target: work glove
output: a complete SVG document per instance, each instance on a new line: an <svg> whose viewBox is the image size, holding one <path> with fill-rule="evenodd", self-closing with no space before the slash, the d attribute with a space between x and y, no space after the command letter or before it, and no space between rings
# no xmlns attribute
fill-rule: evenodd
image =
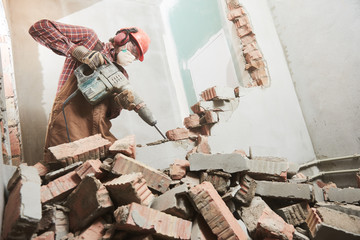
<svg viewBox="0 0 360 240"><path fill-rule="evenodd" d="M127 89L123 91L115 96L114 99L115 103L121 107L121 108L126 109L130 111L135 109L136 105L134 102L135 98L135 97L132 91Z"/></svg>
<svg viewBox="0 0 360 240"><path fill-rule="evenodd" d="M92 51L83 46L78 46L72 51L71 55L74 57L79 61L88 65L91 69L95 69L100 66L104 64L105 62L104 58L100 52L96 51Z"/></svg>

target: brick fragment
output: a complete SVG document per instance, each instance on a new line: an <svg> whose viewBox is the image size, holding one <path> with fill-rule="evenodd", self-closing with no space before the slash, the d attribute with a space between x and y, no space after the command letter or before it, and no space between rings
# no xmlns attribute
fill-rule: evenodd
<svg viewBox="0 0 360 240"><path fill-rule="evenodd" d="M325 194L326 200L333 202L347 203L351 204L355 204L359 205L360 203L360 189L358 188L330 188L326 190L325 189Z"/></svg>
<svg viewBox="0 0 360 240"><path fill-rule="evenodd" d="M287 239L292 240L294 231L295 231L294 226L286 223L283 219L270 209L268 205L259 197L254 197L251 203L248 207L242 207L241 218L244 222L251 236L256 239L281 239L285 240Z"/></svg>
<svg viewBox="0 0 360 240"><path fill-rule="evenodd" d="M112 153L121 153L125 155L135 159L136 157L136 144L135 135L130 135L118 140L117 140L110 146L109 151Z"/></svg>
<svg viewBox="0 0 360 240"><path fill-rule="evenodd" d="M258 195L265 197L289 199L311 201L312 197L311 185L307 184L300 184L285 182L280 182L260 181L256 181L257 183L256 192L254 192Z"/></svg>
<svg viewBox="0 0 360 240"><path fill-rule="evenodd" d="M168 130L166 133L166 137L171 141L181 140L184 139L189 138L189 130L185 128L175 128L177 129Z"/></svg>
<svg viewBox="0 0 360 240"><path fill-rule="evenodd" d="M80 177L77 175L75 171L73 171L52 181L46 185L41 186L41 201L43 204L45 203L58 201L63 199L70 194L70 193L81 181Z"/></svg>
<svg viewBox="0 0 360 240"><path fill-rule="evenodd" d="M308 226L312 236L316 239L344 239L348 240L353 239L360 239L360 218L358 217L347 215L347 214L330 209L321 207L317 208L312 208L306 220Z"/></svg>
<svg viewBox="0 0 360 240"><path fill-rule="evenodd" d="M55 233L52 231L48 231L46 232L45 232L42 234L36 237L30 239L33 240L54 240L55 238Z"/></svg>
<svg viewBox="0 0 360 240"><path fill-rule="evenodd" d="M227 191L230 186L230 182L231 174L220 171L212 170L208 170L204 172L201 172L200 177L200 182L202 182L206 181L211 183L219 194L222 195Z"/></svg>
<svg viewBox="0 0 360 240"><path fill-rule="evenodd" d="M239 154L234 153L228 154L210 154L194 153L189 156L190 168L191 171L196 171L210 169L221 169L226 172L231 173L247 171L249 170L249 159L244 157Z"/></svg>
<svg viewBox="0 0 360 240"><path fill-rule="evenodd" d="M102 219L100 218L95 221L85 230L78 236L77 235L76 240L97 240L102 239L103 236L105 231L105 221Z"/></svg>
<svg viewBox="0 0 360 240"><path fill-rule="evenodd" d="M13 179L18 179L13 184L6 203L3 216L2 239L30 239L30 238L36 229L41 217L42 209L41 211L40 192L40 187L41 181L36 168L20 165L14 174Z"/></svg>
<svg viewBox="0 0 360 240"><path fill-rule="evenodd" d="M248 17L246 15L244 16L238 17L233 20L234 24L235 24L236 28L240 28L249 24L250 24Z"/></svg>
<svg viewBox="0 0 360 240"><path fill-rule="evenodd" d="M245 175L241 180L239 186L240 184L240 189L237 191L235 196L234 197L237 202L239 202L244 205L247 206L250 204L255 195L256 187L257 186L255 180L250 177L247 175Z"/></svg>
<svg viewBox="0 0 360 240"><path fill-rule="evenodd" d="M241 36L241 41L243 45L249 44L255 42L256 42L255 34L253 33L251 33L247 35L242 37Z"/></svg>
<svg viewBox="0 0 360 240"><path fill-rule="evenodd" d="M265 64L263 60L262 59L259 59L255 60L250 60L250 61L246 63L245 68L246 70L251 72L257 70L255 69L260 69L265 68Z"/></svg>
<svg viewBox="0 0 360 240"><path fill-rule="evenodd" d="M175 180L179 180L185 176L188 169L189 169L190 165L189 161L181 159L176 159L173 164L170 165L170 175L171 179Z"/></svg>
<svg viewBox="0 0 360 240"><path fill-rule="evenodd" d="M81 179L85 178L86 175L91 174L95 174L93 175L100 180L103 175L103 173L101 169L100 169L102 162L98 159L96 160L86 160L82 165L78 167L75 171Z"/></svg>
<svg viewBox="0 0 360 240"><path fill-rule="evenodd" d="M303 203L299 203L295 204L276 210L276 213L280 216L289 224L291 224L295 226L305 223L306 218L308 214L308 210L310 209L309 205L305 202L301 202Z"/></svg>
<svg viewBox="0 0 360 240"><path fill-rule="evenodd" d="M185 127L186 128L188 129L198 127L200 126L200 118L198 114L190 114L190 116L185 118L184 117L184 121L183 123Z"/></svg>
<svg viewBox="0 0 360 240"><path fill-rule="evenodd" d="M216 86L209 88L201 92L201 98L206 101L214 100L215 99L222 100L226 100L235 98L234 91L234 89L230 87L222 86Z"/></svg>
<svg viewBox="0 0 360 240"><path fill-rule="evenodd" d="M250 24L246 24L248 25L245 25L241 27L236 29L237 33L237 35L241 38L246 37L244 36L248 35L252 33L252 28Z"/></svg>
<svg viewBox="0 0 360 240"><path fill-rule="evenodd" d="M266 159L263 158L263 160L258 160L252 159L254 160L249 161L249 170L247 174L253 178L257 180L279 181L285 182L287 179L287 174L289 167L290 169L290 165L288 162L284 161L279 161L279 162Z"/></svg>
<svg viewBox="0 0 360 240"><path fill-rule="evenodd" d="M146 207L141 205L137 203L131 203L131 204L119 207L115 210L114 214L116 221L116 226L118 230L135 231L139 233L149 233L153 232L153 235L169 239L190 239L192 222L190 221L175 217L157 210Z"/></svg>
<svg viewBox="0 0 360 240"><path fill-rule="evenodd" d="M207 182L202 183L193 187L189 191L189 195L197 208L197 209L202 215L214 234L217 235L218 239L247 239L246 235L241 228L232 214L211 183Z"/></svg>
<svg viewBox="0 0 360 240"><path fill-rule="evenodd" d="M147 166L139 162L120 153L115 156L114 161L112 168L112 173L118 175L127 174L135 172L141 172L147 183L148 187L159 192L164 193L168 189L172 179L165 174L153 168Z"/></svg>
<svg viewBox="0 0 360 240"><path fill-rule="evenodd" d="M239 7L237 8L231 9L228 14L228 16L227 16L229 21L233 21L234 19L242 16L246 14L245 13L243 9L244 8Z"/></svg>
<svg viewBox="0 0 360 240"><path fill-rule="evenodd" d="M169 190L163 194L155 198L150 207L160 211L180 218L190 220L193 215L193 208L186 195L188 191L187 185L182 184Z"/></svg>
<svg viewBox="0 0 360 240"><path fill-rule="evenodd" d="M71 231L76 231L80 230L102 215L111 210L113 206L113 204L109 196L108 192L101 182L94 177L86 176L77 187L69 196L66 201L66 205L70 210L69 215L69 219L70 223L69 227Z"/></svg>
<svg viewBox="0 0 360 240"><path fill-rule="evenodd" d="M147 186L146 181L141 173L132 173L130 174L126 174L114 179L111 181L104 184L109 193L111 198L116 206L119 206L129 204L132 202L135 202L147 206L151 204L155 197L152 193Z"/></svg>
<svg viewBox="0 0 360 240"><path fill-rule="evenodd" d="M100 159L105 157L111 144L110 141L101 137L101 134L97 134L92 136L77 140L73 142L61 144L53 147L49 147L50 152L52 153L56 160L64 163L67 165L74 163L74 162L85 161L89 159Z"/></svg>
<svg viewBox="0 0 360 240"><path fill-rule="evenodd" d="M38 162L32 167L35 167L36 168L38 172L40 177L44 177L49 171L49 170L45 165L40 162Z"/></svg>

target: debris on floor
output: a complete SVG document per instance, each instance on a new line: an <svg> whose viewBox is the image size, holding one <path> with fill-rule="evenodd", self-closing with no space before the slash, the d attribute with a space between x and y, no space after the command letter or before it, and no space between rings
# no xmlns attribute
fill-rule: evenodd
<svg viewBox="0 0 360 240"><path fill-rule="evenodd" d="M112 144L98 135L55 146L50 149L56 161L52 163L39 162L33 166L20 165L7 185L8 195L3 218L2 239L72 240L79 239L93 240L102 239L122 240L183 239L205 240L210 239L302 239L360 239L360 188L337 188L334 183L325 183L319 180L313 182L300 172L297 165L282 158L270 156L247 156L244 150L234 149L233 153L224 154L220 153L212 154L207 142L212 125L220 121L218 112L232 111L238 100L237 90L215 87L207 90L202 94L203 100L194 105L195 113L184 120L184 128L169 130L165 135L170 139L145 146L136 145L135 136L128 136ZM139 160L147 156L153 158L148 161L158 161L154 156L164 159L164 154L180 146L182 151L174 150L176 156L166 168L158 169ZM152 154L140 153L145 150L152 151Z"/></svg>

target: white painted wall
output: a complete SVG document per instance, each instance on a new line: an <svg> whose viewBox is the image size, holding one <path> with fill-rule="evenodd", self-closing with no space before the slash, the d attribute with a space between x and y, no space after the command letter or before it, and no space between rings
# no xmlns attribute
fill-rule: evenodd
<svg viewBox="0 0 360 240"><path fill-rule="evenodd" d="M303 113L313 144L315 152L318 158L345 156L360 153L360 83L359 79L360 71L360 52L359 48L360 38L360 2L356 0L341 1L331 0L294 0L290 1L284 0L269 0L269 6L271 10L276 29L286 56L287 61Z"/></svg>
<svg viewBox="0 0 360 240"><path fill-rule="evenodd" d="M239 2L244 6L252 23L254 33L267 64L271 80L271 85L267 88L241 88L240 95L240 103L237 109L228 121L219 123L214 126L209 141L212 153L221 152L231 152L237 149L242 149L246 151L251 147L253 155L260 156L271 156L284 157L293 162L300 163L313 160L315 157L311 142L302 114L283 52L272 19L269 7L266 0L243 0Z"/></svg>

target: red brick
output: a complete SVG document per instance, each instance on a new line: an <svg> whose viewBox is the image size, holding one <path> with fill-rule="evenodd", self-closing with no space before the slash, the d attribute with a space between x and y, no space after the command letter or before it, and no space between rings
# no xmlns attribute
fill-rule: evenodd
<svg viewBox="0 0 360 240"><path fill-rule="evenodd" d="M40 177L44 177L49 171L47 167L40 162L37 162L34 166L37 170L38 172Z"/></svg>
<svg viewBox="0 0 360 240"><path fill-rule="evenodd" d="M97 159L98 160L89 160L85 161L82 165L78 167L75 171L81 179L85 178L86 175L90 174L94 174L95 177L99 179L103 176L103 172L101 171L100 167L102 163L101 161Z"/></svg>
<svg viewBox="0 0 360 240"><path fill-rule="evenodd" d="M113 153L121 153L125 155L135 159L136 157L136 146L135 135L130 135L120 139L119 139L112 144L109 149L110 152Z"/></svg>
<svg viewBox="0 0 360 240"><path fill-rule="evenodd" d="M241 39L240 39L243 45L246 45L251 43L256 42L255 34L253 33L251 33L245 36L241 37Z"/></svg>
<svg viewBox="0 0 360 240"><path fill-rule="evenodd" d="M217 235L218 239L247 239L246 235L226 205L211 183L206 181L190 189L189 194L195 204L214 234Z"/></svg>
<svg viewBox="0 0 360 240"><path fill-rule="evenodd" d="M244 205L247 206L251 203L251 201L254 197L255 196L256 184L255 180L254 180L250 177L246 175L241 179L240 183L240 187L241 187L237 192L235 196L235 199Z"/></svg>
<svg viewBox="0 0 360 240"><path fill-rule="evenodd" d="M95 221L85 230L77 237L76 236L76 240L97 240L102 239L104 231L105 231L105 221L102 219L100 218Z"/></svg>
<svg viewBox="0 0 360 240"><path fill-rule="evenodd" d="M204 120L205 118L205 123L210 124L217 123L219 119L218 118L218 114L216 112L212 111L205 111Z"/></svg>
<svg viewBox="0 0 360 240"><path fill-rule="evenodd" d="M231 99L235 97L233 88L229 87L219 86L213 86L215 87L208 88L205 90L201 92L201 98L206 101L214 100L218 99L223 100Z"/></svg>
<svg viewBox="0 0 360 240"><path fill-rule="evenodd" d="M166 132L166 136L169 140L173 141L185 139L189 138L189 130L185 128L175 128L177 129L169 130Z"/></svg>
<svg viewBox="0 0 360 240"><path fill-rule="evenodd" d="M211 152L210 145L209 147L208 141L208 137L206 136L200 135L197 140L196 143L196 152L199 153L210 154Z"/></svg>
<svg viewBox="0 0 360 240"><path fill-rule="evenodd" d="M241 38L242 38L252 33L252 28L250 24L247 24L247 25L240 27L242 28L237 28L236 31L237 31L237 35Z"/></svg>
<svg viewBox="0 0 360 240"><path fill-rule="evenodd" d="M100 159L105 157L111 144L111 142L106 139L102 138L100 134L97 134L92 136L77 140L77 141L62 144L49 148L50 152L52 153L56 160L64 162L68 165L74 163L74 162L85 161L89 159Z"/></svg>
<svg viewBox="0 0 360 240"><path fill-rule="evenodd" d="M253 61L261 59L263 56L261 52L259 51L261 50L256 49L255 50L245 53L244 54L246 62L249 63Z"/></svg>
<svg viewBox="0 0 360 240"><path fill-rule="evenodd" d="M171 179L175 180L179 180L185 176L188 168L189 168L190 164L189 161L185 160L184 160L176 159L173 164L170 165L170 175Z"/></svg>
<svg viewBox="0 0 360 240"><path fill-rule="evenodd" d="M126 156L120 153L115 156L114 161L112 168L112 173L118 175L127 174L137 172L141 172L147 183L148 187L159 192L164 193L168 189L172 179L165 174L155 169L145 165L140 162Z"/></svg>
<svg viewBox="0 0 360 240"><path fill-rule="evenodd" d="M66 202L66 207L70 208L69 215L69 226L70 230L74 232L82 229L87 226L93 221L102 215L106 213L112 209L113 205L108 192L105 187L100 181L93 177L86 176L77 187L69 196Z"/></svg>
<svg viewBox="0 0 360 240"><path fill-rule="evenodd" d="M81 181L80 177L77 175L75 171L73 171L52 181L46 185L41 186L41 201L43 204L52 201L56 201L61 200L67 196Z"/></svg>
<svg viewBox="0 0 360 240"><path fill-rule="evenodd" d="M31 240L54 240L55 238L55 233L53 231L49 231L47 232L46 232L34 238L31 238Z"/></svg>
<svg viewBox="0 0 360 240"><path fill-rule="evenodd" d="M322 221L320 217L318 215L315 208L311 208L308 213L306 220L307 225L312 236L313 237L315 236L316 232L316 228L317 224L321 223Z"/></svg>
<svg viewBox="0 0 360 240"><path fill-rule="evenodd" d="M239 8L235 8L230 10L228 14L228 16L227 16L229 21L233 21L234 19L242 16L245 15L244 11L240 6Z"/></svg>
<svg viewBox="0 0 360 240"><path fill-rule="evenodd" d="M259 197L254 197L249 207L242 207L241 214L241 218L244 222L247 228L251 235L255 239L261 239L272 238L286 240L292 240L295 229L293 225L286 223L281 217L271 210L267 204Z"/></svg>
<svg viewBox="0 0 360 240"><path fill-rule="evenodd" d="M119 206L129 204L132 202L135 202L147 206L152 202L155 196L152 193L148 188L146 181L143 177L141 173L132 173L130 174L126 174L112 180L104 184L109 193L111 198L116 206Z"/></svg>
<svg viewBox="0 0 360 240"><path fill-rule="evenodd" d="M19 135L17 127L13 127L9 128L9 136L10 140L11 154L14 155L20 155L21 153L20 143L19 139L20 133Z"/></svg>
<svg viewBox="0 0 360 240"><path fill-rule="evenodd" d="M114 214L116 221L116 226L118 230L135 231L141 233L154 232L153 234L156 236L160 236L171 239L190 239L191 235L191 230L192 222L190 221L175 217L157 210L146 207L141 205L137 203L133 203L128 205L122 206L115 210Z"/></svg>
<svg viewBox="0 0 360 240"><path fill-rule="evenodd" d="M247 16L242 16L234 19L234 23L237 29L238 28L239 28L246 25L250 24L249 20Z"/></svg>
<svg viewBox="0 0 360 240"><path fill-rule="evenodd" d="M184 118L184 122L183 123L185 127L189 129L190 128L199 127L200 125L200 119L199 115L196 114L192 114L188 117Z"/></svg>
<svg viewBox="0 0 360 240"><path fill-rule="evenodd" d="M251 60L245 65L245 69L249 71L255 71L257 69L265 68L265 64L263 60L262 59L258 59L256 60Z"/></svg>
<svg viewBox="0 0 360 240"><path fill-rule="evenodd" d="M223 195L227 191L229 186L230 186L230 180L231 174L220 171L212 170L208 170L205 172L201 172L200 178L200 182L202 182L206 181L211 183L219 194Z"/></svg>

